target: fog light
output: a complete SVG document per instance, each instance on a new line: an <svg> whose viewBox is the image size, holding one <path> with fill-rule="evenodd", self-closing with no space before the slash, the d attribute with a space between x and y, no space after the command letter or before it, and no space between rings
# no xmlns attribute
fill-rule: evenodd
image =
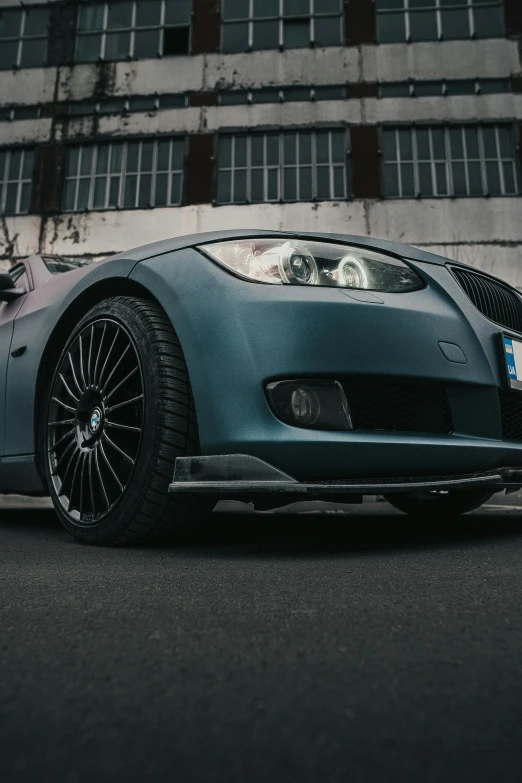
<svg viewBox="0 0 522 783"><path fill-rule="evenodd" d="M294 380L273 382L267 385L267 395L273 411L278 418L284 422L293 426L321 430L349 430L353 428L350 414L343 388L339 382L327 380Z"/></svg>

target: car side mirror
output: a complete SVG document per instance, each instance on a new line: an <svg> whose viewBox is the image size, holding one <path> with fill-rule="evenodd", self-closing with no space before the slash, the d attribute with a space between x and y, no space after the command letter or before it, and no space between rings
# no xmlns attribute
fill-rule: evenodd
<svg viewBox="0 0 522 783"><path fill-rule="evenodd" d="M25 293L24 289L16 287L14 282L9 272L0 272L0 301L10 302L17 298Z"/></svg>

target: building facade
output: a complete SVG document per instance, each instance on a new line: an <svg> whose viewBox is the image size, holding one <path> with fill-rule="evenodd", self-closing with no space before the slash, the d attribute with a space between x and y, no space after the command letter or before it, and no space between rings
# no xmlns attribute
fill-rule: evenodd
<svg viewBox="0 0 522 783"><path fill-rule="evenodd" d="M522 287L522 0L115 0L111 2L0 0L0 265L35 252L102 257L130 247L184 233L234 227L332 231L383 237L414 244L477 266Z"/></svg>

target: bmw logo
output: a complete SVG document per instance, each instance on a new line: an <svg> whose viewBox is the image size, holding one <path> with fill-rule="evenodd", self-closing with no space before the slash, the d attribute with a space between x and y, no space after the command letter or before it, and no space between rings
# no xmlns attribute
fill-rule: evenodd
<svg viewBox="0 0 522 783"><path fill-rule="evenodd" d="M94 408L91 414L89 425L92 433L96 433L99 429L101 425L102 414L100 408Z"/></svg>

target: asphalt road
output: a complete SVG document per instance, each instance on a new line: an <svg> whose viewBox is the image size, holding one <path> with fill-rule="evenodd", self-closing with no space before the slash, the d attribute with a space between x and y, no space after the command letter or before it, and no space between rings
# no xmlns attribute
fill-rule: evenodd
<svg viewBox="0 0 522 783"><path fill-rule="evenodd" d="M522 508L499 505L458 521L409 520L381 502L345 512L286 514L217 513L200 541L189 545L120 550L89 548L76 543L60 528L52 511L22 500L0 503L0 780L4 783L173 782L359 783L365 781L492 783L522 780Z"/></svg>

